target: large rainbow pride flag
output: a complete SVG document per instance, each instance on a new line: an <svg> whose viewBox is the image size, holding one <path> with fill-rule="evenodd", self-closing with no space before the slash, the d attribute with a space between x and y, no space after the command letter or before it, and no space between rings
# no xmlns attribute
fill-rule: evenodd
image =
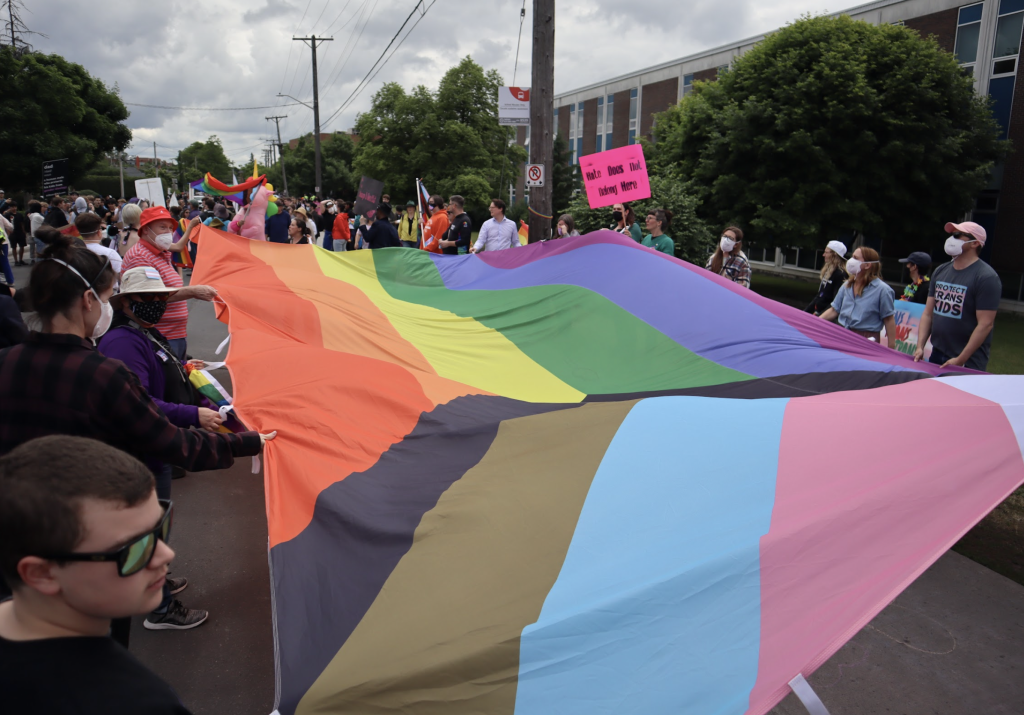
<svg viewBox="0 0 1024 715"><path fill-rule="evenodd" d="M787 695L791 678L814 670L1024 479L1024 378L940 371L608 231L477 256L441 256L403 248L333 254L313 247L254 242L205 229L194 281L216 285L226 305L236 409L247 424L280 433L268 447L265 472L280 713L530 714L761 715Z"/></svg>

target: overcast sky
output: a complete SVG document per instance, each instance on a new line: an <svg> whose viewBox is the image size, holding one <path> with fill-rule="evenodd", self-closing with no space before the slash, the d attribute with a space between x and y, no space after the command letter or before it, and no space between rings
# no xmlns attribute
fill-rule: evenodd
<svg viewBox="0 0 1024 715"><path fill-rule="evenodd" d="M29 27L49 35L31 39L37 51L59 53L120 90L125 103L196 107L258 107L290 102L275 97L279 92L312 102L310 49L290 37L313 34L335 37L318 50L321 118L325 131L349 129L381 84L396 80L408 89L420 83L434 89L445 71L468 53L486 69L497 69L511 85L522 0L435 0L423 18L417 10L405 31L419 21L402 46L345 110L328 120L353 92L412 10L416 0L226 0L184 1L109 0L94 6L71 0L29 0L24 19ZM599 0L563 2L556 7L555 91L561 92L777 28L805 13L832 11L859 4L856 0L830 7L822 0L778 0L770 4L753 0ZM273 110L222 112L173 111L130 106L134 142L129 153L151 155L156 140L160 157L173 159L178 149L216 134L232 161L239 162L253 152L259 157L274 125L264 116L287 113L280 126L284 141L312 130L312 111L300 105ZM532 0L527 0L516 85L530 84Z"/></svg>

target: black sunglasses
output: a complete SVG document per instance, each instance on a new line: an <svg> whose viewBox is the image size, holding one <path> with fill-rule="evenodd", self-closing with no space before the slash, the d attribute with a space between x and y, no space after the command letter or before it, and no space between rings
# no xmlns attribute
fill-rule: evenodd
<svg viewBox="0 0 1024 715"><path fill-rule="evenodd" d="M133 575L148 566L155 552L157 541L162 540L167 544L173 519L173 502L169 500L158 500L164 510L163 517L153 530L139 536L115 551L96 553L68 553L50 554L42 557L53 561L116 562L119 576L126 577Z"/></svg>
<svg viewBox="0 0 1024 715"><path fill-rule="evenodd" d="M967 233L958 231L952 234L952 237L970 242L971 241L976 240L972 234Z"/></svg>

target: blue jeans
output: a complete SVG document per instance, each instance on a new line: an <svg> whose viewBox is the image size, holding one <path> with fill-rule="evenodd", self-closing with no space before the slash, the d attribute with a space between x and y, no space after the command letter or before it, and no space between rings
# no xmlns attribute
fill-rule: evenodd
<svg viewBox="0 0 1024 715"><path fill-rule="evenodd" d="M933 347L929 358L929 362L940 366L947 362L951 357Z"/></svg>
<svg viewBox="0 0 1024 715"><path fill-rule="evenodd" d="M331 231L325 231L323 241L323 246L325 250L334 251L332 236Z"/></svg>
<svg viewBox="0 0 1024 715"><path fill-rule="evenodd" d="M182 338L180 339L168 339L168 342L175 355L183 362L185 361L187 352L187 338Z"/></svg>
<svg viewBox="0 0 1024 715"><path fill-rule="evenodd" d="M0 254L0 265L2 268L6 281L10 285L14 285L15 280L13 274L8 258L9 243L4 243L2 246L2 254Z"/></svg>

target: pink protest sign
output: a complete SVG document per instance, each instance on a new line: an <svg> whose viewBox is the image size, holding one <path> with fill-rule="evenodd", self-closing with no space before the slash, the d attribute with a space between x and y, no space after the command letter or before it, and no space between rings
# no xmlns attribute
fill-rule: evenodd
<svg viewBox="0 0 1024 715"><path fill-rule="evenodd" d="M579 158L579 162L584 179L589 204L592 209L610 206L616 203L633 201L649 198L651 194L646 164L641 145L631 145Z"/></svg>

